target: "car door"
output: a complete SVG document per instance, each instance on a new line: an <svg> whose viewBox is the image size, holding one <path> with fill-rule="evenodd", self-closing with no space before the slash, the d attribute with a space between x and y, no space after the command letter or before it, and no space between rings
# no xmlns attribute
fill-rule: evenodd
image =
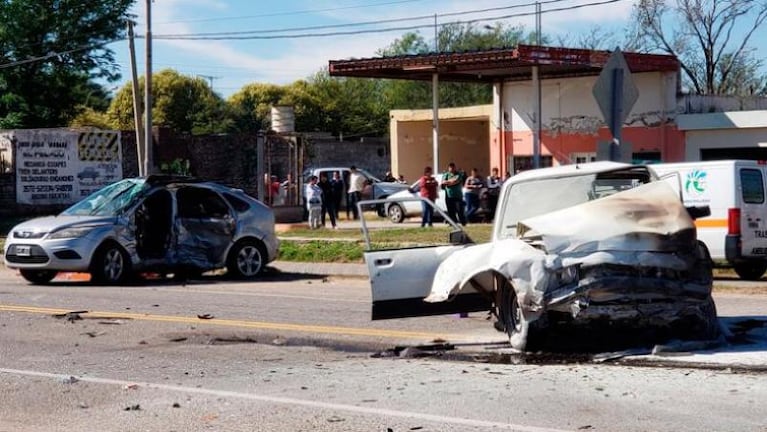
<svg viewBox="0 0 767 432"><path fill-rule="evenodd" d="M739 168L739 175L741 199L741 231L742 253L743 257L749 257L762 254L758 253L767 249L767 214L765 214L765 180L762 168L756 167L752 168Z"/></svg>
<svg viewBox="0 0 767 432"><path fill-rule="evenodd" d="M441 263L451 254L472 244L469 238L461 227L450 221L440 209L434 209L451 225L451 230L446 232L445 244L404 248L374 250L371 241L371 233L367 228L366 221L362 219L363 231L367 245L364 257L370 278L372 299L372 316L373 320L489 310L490 304L486 298L475 292L459 295L453 301L430 303L422 301L430 293L434 277ZM361 201L360 206L380 204L386 200Z"/></svg>
<svg viewBox="0 0 767 432"><path fill-rule="evenodd" d="M216 191L200 186L186 185L179 188L176 192L178 226L176 256L179 264L201 268L213 268L221 266L225 261L225 254L233 239L235 233L236 223L229 207L221 196Z"/></svg>

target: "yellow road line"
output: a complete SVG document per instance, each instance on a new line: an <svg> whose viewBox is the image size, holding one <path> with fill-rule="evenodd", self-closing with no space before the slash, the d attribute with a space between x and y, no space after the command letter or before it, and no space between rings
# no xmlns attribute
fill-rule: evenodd
<svg viewBox="0 0 767 432"><path fill-rule="evenodd" d="M370 336L403 339L426 339L430 340L439 339L448 340L465 339L460 336L423 332L403 331L368 328L362 328L285 323L221 319L216 318L203 320L195 317L159 315L135 313L92 311L88 311L85 316L97 318L118 318L145 321L165 322L202 325L222 326L268 330L275 330L355 336ZM65 314L73 309L64 309L0 304L0 311L42 314Z"/></svg>

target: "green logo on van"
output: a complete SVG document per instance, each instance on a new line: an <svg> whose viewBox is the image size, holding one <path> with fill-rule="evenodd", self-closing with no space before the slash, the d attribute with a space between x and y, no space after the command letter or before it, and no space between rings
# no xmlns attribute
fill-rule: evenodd
<svg viewBox="0 0 767 432"><path fill-rule="evenodd" d="M700 170L695 169L687 173L684 186L685 192L689 195L701 195L706 191L707 187L707 172Z"/></svg>

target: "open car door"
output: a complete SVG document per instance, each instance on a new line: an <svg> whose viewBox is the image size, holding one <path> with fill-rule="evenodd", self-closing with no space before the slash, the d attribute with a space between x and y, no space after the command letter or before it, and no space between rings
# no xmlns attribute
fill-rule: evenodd
<svg viewBox="0 0 767 432"><path fill-rule="evenodd" d="M451 230L446 231L445 245L415 246L406 248L373 250L375 243L371 241L371 233L362 217L362 227L366 242L365 260L369 273L372 295L372 320L480 311L489 310L491 306L488 299L476 292L462 293L450 301L433 303L428 303L423 301L430 293L435 274L443 261L454 252L464 248L473 243L466 233L440 209L435 207L433 202L423 199L448 221ZM370 200L358 202L360 210L374 205L382 204L388 200ZM419 200L413 197L403 197L396 201Z"/></svg>

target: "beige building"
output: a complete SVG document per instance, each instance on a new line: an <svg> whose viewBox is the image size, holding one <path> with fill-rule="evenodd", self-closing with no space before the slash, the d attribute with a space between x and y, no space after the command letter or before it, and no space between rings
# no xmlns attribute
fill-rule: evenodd
<svg viewBox="0 0 767 432"><path fill-rule="evenodd" d="M443 172L448 162L454 162L461 168L467 171L473 168L479 169L481 174L489 175L490 157L488 144L494 128L491 123L492 105L439 109L440 125L440 159L445 166L435 167L434 172ZM394 110L390 112L391 155L392 171L395 175L403 175L408 182L414 181L422 175L424 167L433 165L432 134L433 111L429 109L421 110Z"/></svg>

